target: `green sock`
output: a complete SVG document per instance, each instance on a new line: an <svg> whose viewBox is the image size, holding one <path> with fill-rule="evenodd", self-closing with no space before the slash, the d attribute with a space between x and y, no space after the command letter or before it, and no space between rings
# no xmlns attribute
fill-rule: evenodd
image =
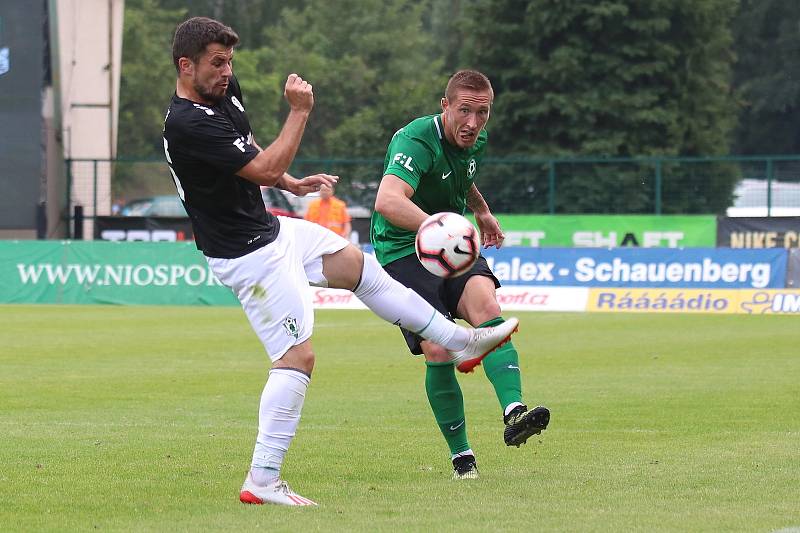
<svg viewBox="0 0 800 533"><path fill-rule="evenodd" d="M521 380L521 375L519 367L519 356L511 341L492 352L483 360L482 364L487 377L492 384L502 408L504 408L510 404L516 402L522 403ZM495 326L504 322L503 317L498 317L477 326L480 327Z"/></svg>
<svg viewBox="0 0 800 533"><path fill-rule="evenodd" d="M426 374L425 385L428 398L435 418L452 454L456 454L470 449L467 438L464 409L463 395L456 377L454 363L450 362L440 363L426 362Z"/></svg>

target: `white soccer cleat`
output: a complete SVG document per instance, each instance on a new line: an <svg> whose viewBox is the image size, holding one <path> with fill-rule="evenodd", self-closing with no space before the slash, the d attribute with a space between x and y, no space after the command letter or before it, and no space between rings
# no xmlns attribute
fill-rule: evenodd
<svg viewBox="0 0 800 533"><path fill-rule="evenodd" d="M301 496L290 489L287 482L279 479L265 486L260 486L254 483L249 472L240 492L240 502L250 504L273 504L295 506L315 506L319 504Z"/></svg>
<svg viewBox="0 0 800 533"><path fill-rule="evenodd" d="M470 333L470 339L466 347L462 350L449 353L459 372L466 373L472 372L476 366L480 365L483 359L491 352L509 341L512 334L517 331L519 322L517 318L512 317L497 326L472 329Z"/></svg>

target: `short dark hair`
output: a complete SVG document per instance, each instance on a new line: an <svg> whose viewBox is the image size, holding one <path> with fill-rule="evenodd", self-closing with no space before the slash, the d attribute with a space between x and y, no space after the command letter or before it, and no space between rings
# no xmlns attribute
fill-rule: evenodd
<svg viewBox="0 0 800 533"><path fill-rule="evenodd" d="M493 89L489 80L484 74L474 70L461 70L452 75L447 84L445 92L445 96L450 102L454 99L458 90L462 89L466 89L474 91L489 91L492 101L494 96Z"/></svg>
<svg viewBox="0 0 800 533"><path fill-rule="evenodd" d="M174 36L172 50L173 62L177 71L179 71L178 61L182 57L188 57L192 62L197 63L206 50L208 44L217 43L229 48L236 46L239 41L239 37L233 29L213 19L205 17L193 17L178 25Z"/></svg>

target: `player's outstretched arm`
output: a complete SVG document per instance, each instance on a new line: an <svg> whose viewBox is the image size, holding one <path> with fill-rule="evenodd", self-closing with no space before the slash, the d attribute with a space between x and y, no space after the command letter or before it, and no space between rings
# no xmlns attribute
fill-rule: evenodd
<svg viewBox="0 0 800 533"><path fill-rule="evenodd" d="M290 74L285 85L284 96L289 104L290 110L282 129L277 138L246 165L237 172L238 175L263 186L275 186L290 166L299 147L306 124L314 103L312 86L296 74Z"/></svg>
<svg viewBox="0 0 800 533"><path fill-rule="evenodd" d="M276 182L275 187L291 192L296 196L304 196L310 193L319 191L324 186L333 187L339 180L338 176L321 173L308 176L301 179L296 178L285 172L282 177Z"/></svg>
<svg viewBox="0 0 800 533"><path fill-rule="evenodd" d="M429 215L410 200L414 192L413 188L406 182L394 174L386 174L382 179L376 197L375 210L394 225L408 230L416 232L421 224Z"/></svg>
<svg viewBox="0 0 800 533"><path fill-rule="evenodd" d="M485 248L493 246L499 249L502 245L505 236L502 231L498 220L492 214L485 200L474 183L467 194L467 205L474 213L481 237L481 242Z"/></svg>

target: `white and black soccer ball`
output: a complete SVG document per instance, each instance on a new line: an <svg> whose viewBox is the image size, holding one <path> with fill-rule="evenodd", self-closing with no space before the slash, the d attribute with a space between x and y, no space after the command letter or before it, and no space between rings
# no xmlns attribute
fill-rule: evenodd
<svg viewBox="0 0 800 533"><path fill-rule="evenodd" d="M421 225L416 236L415 246L417 256L423 266L430 272L440 277L447 278L455 277L465 273L471 268L479 256L480 250L479 235L474 225L464 217L458 214L450 212L441 212L430 216Z"/></svg>

